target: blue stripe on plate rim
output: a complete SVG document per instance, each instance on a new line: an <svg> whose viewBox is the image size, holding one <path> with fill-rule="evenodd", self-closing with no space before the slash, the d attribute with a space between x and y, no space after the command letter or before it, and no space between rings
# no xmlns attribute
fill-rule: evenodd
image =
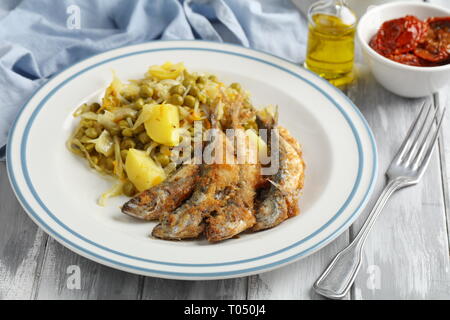
<svg viewBox="0 0 450 320"><path fill-rule="evenodd" d="M364 156L362 152L361 140L353 124L343 108L322 89L311 81L281 66L266 60L231 51L217 49L196 47L168 47L137 51L107 59L90 66L76 73L59 84L53 89L41 100L28 121L21 142L21 161L27 185L36 201L52 220L76 237L98 248L123 257L145 262L164 265L186 267L214 267L246 263L276 255L280 253L291 249L309 240L322 231L336 219L340 216L352 199L359 185L363 168ZM301 80L316 89L336 106L350 126L355 138L358 149L359 166L355 184L347 199L335 215L326 223L308 236L282 249L257 257L230 262L207 264L189 264L158 261L136 257L108 248L87 239L64 224L47 208L38 195L30 179L26 162L25 152L29 132L34 119L50 97L63 86L81 74L100 65L129 56L157 51L170 51L172 50L188 50L217 52L236 56L260 62L281 70ZM172 276L189 277L215 277L245 274L272 268L285 264L307 254L338 236L339 232L351 221L367 202L375 183L375 179L378 169L376 143L372 133L365 119L359 110L348 97L344 95L341 91L307 69L303 69L313 75L320 81L343 97L353 108L365 127L371 142L372 152L373 169L369 186L361 202L349 218L330 235L318 243L300 252L288 257L274 262L251 268L231 271L203 273L195 273L175 272L151 269L128 264L107 258L82 247L67 239L47 225L32 208L26 200L17 184L11 159L12 138L18 121L26 106L42 87L37 89L24 105L20 111L11 129L8 143L7 164L9 178L17 197L26 209L47 232L57 239L71 247L108 264L116 265L123 268L149 273ZM285 59L260 51L231 44L219 44L223 46L237 47L249 51L253 51L282 60L298 68L299 66ZM175 42L179 40L170 40L166 41L155 41L149 43L162 42ZM194 40L192 42L215 43L216 42ZM96 54L77 63L77 64L97 56ZM71 67L69 67L53 77L54 78ZM184 40L181 42L191 42Z"/></svg>

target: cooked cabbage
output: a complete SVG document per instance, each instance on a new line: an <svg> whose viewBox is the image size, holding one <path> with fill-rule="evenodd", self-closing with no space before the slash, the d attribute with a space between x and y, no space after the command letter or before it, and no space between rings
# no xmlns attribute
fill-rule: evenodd
<svg viewBox="0 0 450 320"><path fill-rule="evenodd" d="M110 134L107 130L103 130L99 137L95 139L88 141L95 144L95 149L98 153L102 154L107 157L112 155L114 150L113 148L114 144Z"/></svg>

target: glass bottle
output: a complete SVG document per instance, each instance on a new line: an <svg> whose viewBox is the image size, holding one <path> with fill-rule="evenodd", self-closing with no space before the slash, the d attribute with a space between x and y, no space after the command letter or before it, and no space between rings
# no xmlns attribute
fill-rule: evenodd
<svg viewBox="0 0 450 320"><path fill-rule="evenodd" d="M344 0L329 0L327 1L318 1L311 6L308 12L308 17L309 25L307 51L305 67L321 76L337 86L341 86L349 83L353 80L354 48L354 41L357 18L353 12L347 5Z"/></svg>

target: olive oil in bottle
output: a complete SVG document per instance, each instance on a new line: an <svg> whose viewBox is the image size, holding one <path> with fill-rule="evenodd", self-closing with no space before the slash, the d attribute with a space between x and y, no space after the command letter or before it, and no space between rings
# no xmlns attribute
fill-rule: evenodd
<svg viewBox="0 0 450 320"><path fill-rule="evenodd" d="M350 83L353 79L354 49L354 40L356 24L356 16L345 4L343 0L336 0L332 1L321 1L313 5L309 11L309 28L307 50L307 55L305 63L305 67L321 76L337 86L341 86Z"/></svg>

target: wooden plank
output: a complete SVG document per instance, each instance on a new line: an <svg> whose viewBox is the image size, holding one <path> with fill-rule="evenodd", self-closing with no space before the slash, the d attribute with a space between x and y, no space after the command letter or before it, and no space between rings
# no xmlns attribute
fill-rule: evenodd
<svg viewBox="0 0 450 320"><path fill-rule="evenodd" d="M450 266L444 202L443 201L439 155L435 152L425 175L419 185L402 190L395 194L375 225L366 243L362 268L357 278L352 292L355 299L450 299L450 279L449 274ZM360 108L373 129L378 145L380 170L376 192L380 191L384 183L384 173L424 99L404 99L388 92L376 83L372 75L363 71L357 83L350 88L348 95ZM352 237L363 223L368 212L364 212L351 228Z"/></svg>
<svg viewBox="0 0 450 320"><path fill-rule="evenodd" d="M29 299L33 297L35 289L35 285L39 277L47 235L35 225L23 210L13 194L7 176L5 163L0 163L0 299Z"/></svg>
<svg viewBox="0 0 450 320"><path fill-rule="evenodd" d="M441 135L439 141L439 147L441 162L441 167L443 183L443 192L444 202L446 210L447 228L447 232L449 247L450 245L450 83L445 89L440 91L439 97L439 101L441 108L446 107L447 111L444 117Z"/></svg>
<svg viewBox="0 0 450 320"><path fill-rule="evenodd" d="M74 253L61 245L53 239L49 239L47 247L39 284L35 298L38 299L137 299L139 296L141 277L130 273L124 272L107 267L82 257Z"/></svg>
<svg viewBox="0 0 450 320"><path fill-rule="evenodd" d="M282 268L250 277L248 289L248 299L294 299L298 300L323 299L323 297L315 293L312 286L334 256L348 244L348 231L346 231L334 241L319 251L297 262L288 265ZM345 298L349 299L350 295Z"/></svg>
<svg viewBox="0 0 450 320"><path fill-rule="evenodd" d="M199 299L202 300L221 300L225 299L242 300L246 299L247 277L232 279L204 281L193 281L171 280L146 277L144 283L142 295L142 299L150 300L148 299L156 300L160 299L187 300Z"/></svg>
<svg viewBox="0 0 450 320"><path fill-rule="evenodd" d="M4 168L4 163L0 166L0 298L67 298L130 298L141 297L145 299L253 299L301 299L318 298L311 290L312 284L335 254L347 244L348 234L343 235L330 245L306 259L274 271L247 278L218 281L179 281L140 277L108 268L87 260L71 252L52 240L48 241L41 279L39 273L48 237L32 223L20 207L11 192ZM444 189L435 187L439 184L441 166L437 155L435 155L426 176L420 186L401 191L383 213L368 241L364 257L364 263L353 292L356 299L382 298L449 298L450 289L448 251L448 242L443 199ZM381 189L382 173L387 166L420 101L403 99L393 96L375 84L370 76L350 90L349 95L359 105L372 126L379 143L381 170L379 183L376 189ZM67 282L71 276L69 266L79 266L81 275L80 289L67 289ZM450 172L450 144L442 143L442 149L445 153L446 163L442 165ZM442 141L450 141L450 113L447 113ZM448 90L441 93L441 100L450 106L450 97ZM432 0L432 2L449 6L448 0ZM359 219L352 231L353 235L363 219ZM142 285L142 294L138 291Z"/></svg>
<svg viewBox="0 0 450 320"><path fill-rule="evenodd" d="M443 179L444 202L446 207L447 227L448 240L450 246L450 109L450 82L447 87L440 91L440 106L447 106L447 112L444 120L442 126L442 133L439 141L439 145L441 162L441 167ZM428 0L427 2L445 7L446 8L450 9L450 1L446 0Z"/></svg>

